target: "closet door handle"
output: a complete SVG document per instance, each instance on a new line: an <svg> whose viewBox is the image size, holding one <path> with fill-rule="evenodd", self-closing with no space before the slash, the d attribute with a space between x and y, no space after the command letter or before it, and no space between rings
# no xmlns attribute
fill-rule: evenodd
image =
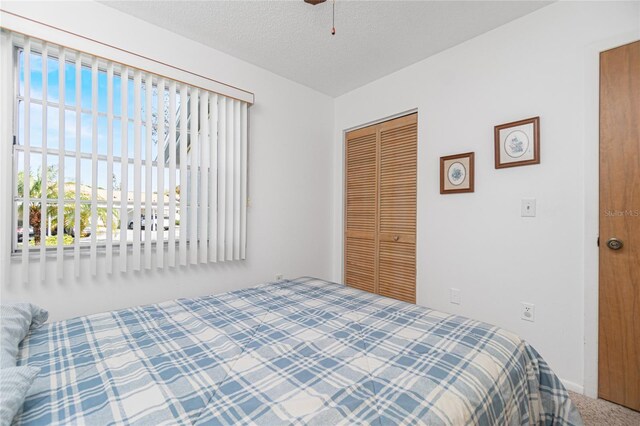
<svg viewBox="0 0 640 426"><path fill-rule="evenodd" d="M393 238L394 242L395 242L399 241L400 237L397 235L396 234Z"/></svg>

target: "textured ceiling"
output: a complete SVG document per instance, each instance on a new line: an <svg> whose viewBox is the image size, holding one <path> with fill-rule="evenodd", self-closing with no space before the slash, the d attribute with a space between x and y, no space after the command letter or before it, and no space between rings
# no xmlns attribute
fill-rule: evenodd
<svg viewBox="0 0 640 426"><path fill-rule="evenodd" d="M301 0L281 1L116 1L104 0L104 4L254 64L331 96L340 95L531 12L548 4L540 1L368 1L336 0L336 36L331 35L331 0L316 6L308 5Z"/></svg>

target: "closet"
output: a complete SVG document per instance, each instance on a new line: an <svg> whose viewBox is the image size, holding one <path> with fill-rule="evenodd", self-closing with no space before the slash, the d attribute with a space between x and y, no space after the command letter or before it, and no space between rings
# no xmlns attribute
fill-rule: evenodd
<svg viewBox="0 0 640 426"><path fill-rule="evenodd" d="M417 186L417 113L398 118L348 132L345 139L345 193L344 278L347 285L352 287L412 303L416 302L416 208Z"/></svg>

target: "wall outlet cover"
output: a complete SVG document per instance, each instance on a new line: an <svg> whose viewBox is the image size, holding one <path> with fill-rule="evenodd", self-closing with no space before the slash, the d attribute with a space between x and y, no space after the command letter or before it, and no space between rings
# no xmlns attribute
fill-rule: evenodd
<svg viewBox="0 0 640 426"><path fill-rule="evenodd" d="M535 306L534 304L522 302L521 305L521 319L527 321L534 322L535 320Z"/></svg>
<svg viewBox="0 0 640 426"><path fill-rule="evenodd" d="M461 303L460 300L460 290L456 288L450 288L450 303L459 305Z"/></svg>

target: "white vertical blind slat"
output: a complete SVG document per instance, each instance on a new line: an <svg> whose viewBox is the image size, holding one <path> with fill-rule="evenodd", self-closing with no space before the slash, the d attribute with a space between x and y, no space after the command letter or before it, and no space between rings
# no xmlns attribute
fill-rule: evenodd
<svg viewBox="0 0 640 426"><path fill-rule="evenodd" d="M82 100L81 96L82 92L82 64L80 54L76 51L75 58L75 121L75 168L74 225L74 271L76 278L80 276L80 215L81 205L80 201L81 197L81 155L82 129L81 110Z"/></svg>
<svg viewBox="0 0 640 426"><path fill-rule="evenodd" d="M121 196L120 215L119 219L120 223L120 243L119 248L120 272L127 272L128 268L128 255L127 244L128 222L128 161L121 161L121 179L120 192ZM129 71L126 67L121 70L121 75L120 79L121 87L121 159L128 159L128 77Z"/></svg>
<svg viewBox="0 0 640 426"><path fill-rule="evenodd" d="M241 131L241 103L237 101L234 101L234 139L233 143L234 147L234 188L233 192L234 212L233 243L233 260L238 260L240 257L240 220L241 210L240 206L241 188L241 140L242 136Z"/></svg>
<svg viewBox="0 0 640 426"><path fill-rule="evenodd" d="M180 181L179 185L180 193L180 219L179 242L179 250L180 266L187 266L187 228L188 214L187 210L188 188L187 166L188 160L187 148L188 130L188 117L187 113L188 107L188 103L187 84L182 84L180 88L180 119L179 123L180 129L179 149L180 171Z"/></svg>
<svg viewBox="0 0 640 426"><path fill-rule="evenodd" d="M31 203L30 196L31 176L30 155L30 134L31 84L31 40L27 39L23 50L24 62L24 127L23 142L24 148L23 179L22 222L22 277L25 284L29 282L29 263L30 223L30 207Z"/></svg>
<svg viewBox="0 0 640 426"><path fill-rule="evenodd" d="M225 256L226 214L226 154L227 122L226 118L227 112L227 99L220 96L218 110L219 114L218 121L219 128L218 139L218 225L217 240L218 244L217 251L217 255L218 261L225 261Z"/></svg>
<svg viewBox="0 0 640 426"><path fill-rule="evenodd" d="M141 171L142 166L141 159L141 133L142 129L141 118L141 71L137 70L134 73L134 162L133 201L134 205L133 214L133 246L132 250L133 256L133 264L132 269L138 272L141 268L141 257L140 253L141 247L141 180L142 176Z"/></svg>
<svg viewBox="0 0 640 426"><path fill-rule="evenodd" d="M164 185L165 163L164 147L165 137L165 83L164 79L159 79L157 86L157 94L158 104L157 108L158 120L157 141L156 145L157 149L157 186L156 190L157 196L157 236L158 234L156 245L157 267L164 268L164 230L166 225L165 220L165 211L164 198L165 190Z"/></svg>
<svg viewBox="0 0 640 426"><path fill-rule="evenodd" d="M209 131L210 141L209 152L210 156L209 161L210 170L209 175L209 209L208 260L211 262L217 262L217 229L218 225L217 220L217 165L218 143L218 95L212 94L209 98Z"/></svg>
<svg viewBox="0 0 640 426"><path fill-rule="evenodd" d="M248 170L247 166L248 158L248 135L247 104L242 102L241 110L241 130L242 134L241 139L241 171L240 175L241 179L241 192L240 235L240 259L246 259L246 242L247 202Z"/></svg>
<svg viewBox="0 0 640 426"><path fill-rule="evenodd" d="M199 116L198 112L199 96L199 89L192 89L190 99L190 150L189 159L190 163L189 186L190 190L189 199L189 240L190 264L198 264L198 198L199 176L199 131L198 126Z"/></svg>
<svg viewBox="0 0 640 426"><path fill-rule="evenodd" d="M144 211L145 221L145 239L144 244L145 266L146 270L151 268L152 252L152 233L153 227L157 222L154 218L154 210L152 202L152 141L153 127L152 122L153 114L152 110L153 92L152 74L145 74L145 93L146 97L145 106L146 113L145 126L146 133L145 140L145 152L144 156L145 162L145 207Z"/></svg>
<svg viewBox="0 0 640 426"><path fill-rule="evenodd" d="M90 258L90 269L93 276L97 276L97 246L98 198L98 106L98 59L94 57L91 64L92 98L92 105L91 109L92 113L92 181L91 204L91 235ZM77 233L75 238L80 238L81 230Z"/></svg>
<svg viewBox="0 0 640 426"><path fill-rule="evenodd" d="M168 253L168 266L172 267L176 267L176 261L175 232L176 228L175 224L176 220L176 134L176 83L172 81L169 86L169 131L168 135L169 157L169 209Z"/></svg>
<svg viewBox="0 0 640 426"><path fill-rule="evenodd" d="M42 159L41 212L40 223L41 227L40 234L40 276L41 282L44 282L46 277L46 248L47 226L47 199L49 182L48 181L48 158L47 154L48 142L48 131L42 131ZM48 45L44 44L42 51L42 97L43 101L42 116L42 129L48 129L48 110L47 106L48 100Z"/></svg>
<svg viewBox="0 0 640 426"><path fill-rule="evenodd" d="M65 144L65 78L66 50L62 48L58 59L59 71L59 79L58 83L59 93L59 105L58 114L59 118L58 129L59 133L58 142L58 166L57 170L58 186L57 209L57 275L58 279L64 279L64 238L63 240L64 233L62 228L64 227L64 180L65 160L64 156Z"/></svg>
<svg viewBox="0 0 640 426"><path fill-rule="evenodd" d="M106 222L106 238L105 267L108 274L113 273L113 236L114 220L113 216L114 212L113 207L113 178L114 174L113 161L113 99L114 97L113 88L114 65L110 61L107 66L107 158L107 189Z"/></svg>
<svg viewBox="0 0 640 426"><path fill-rule="evenodd" d="M200 186L199 190L200 194L200 199L198 219L199 241L199 247L200 263L205 263L209 260L207 252L208 248L208 221L209 217L208 210L209 199L208 201L209 151L210 148L208 115L209 111L209 96L208 92L203 92L201 96L200 105L200 117L199 121L201 130L200 135Z"/></svg>
<svg viewBox="0 0 640 426"><path fill-rule="evenodd" d="M0 86L15 88L15 78L13 74L15 55L13 34L10 32L0 31ZM17 249L17 234L2 234L6 237L0 239L0 286L10 282L15 278L12 274L15 269L11 267L12 259L12 251ZM15 171L15 155L0 155L0 193L17 197L17 179L9 173ZM0 96L0 137L8 141L15 135L14 118L11 112L15 105L15 99L8 96ZM13 228L18 223L11 223L10 228L7 222L11 218L18 219L15 202L9 202L0 203L0 222L6 231ZM11 90L7 95L14 92ZM5 142L5 149L8 148Z"/></svg>
<svg viewBox="0 0 640 426"><path fill-rule="evenodd" d="M228 99L227 103L226 122L227 120L226 128L227 132L226 137L226 205L225 250L225 260L233 260L233 250L234 204L233 196L234 184L234 166L235 164L233 159L234 153L235 127L233 122L234 116L234 108L235 100Z"/></svg>

